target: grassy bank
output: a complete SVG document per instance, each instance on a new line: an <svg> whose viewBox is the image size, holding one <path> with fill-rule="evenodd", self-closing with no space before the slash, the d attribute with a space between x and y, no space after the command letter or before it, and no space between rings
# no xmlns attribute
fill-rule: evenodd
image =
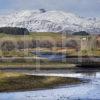
<svg viewBox="0 0 100 100"><path fill-rule="evenodd" d="M40 89L51 88L61 85L67 84L69 85L74 84L78 84L82 82L82 81L76 78L67 78L59 77L39 76L35 76L22 74L14 73L8 73L0 72L0 92L5 92L14 91L18 91L33 90Z"/></svg>
<svg viewBox="0 0 100 100"><path fill-rule="evenodd" d="M17 63L13 62L7 62L5 63L1 62L0 65L0 69L39 69L37 68L42 69L62 69L71 68L75 68L77 67L73 64L64 63L58 62L56 62L52 63L54 62L50 63L39 63L41 64L37 63L32 62L30 63L25 62L27 63L23 62L18 63L16 62Z"/></svg>
<svg viewBox="0 0 100 100"><path fill-rule="evenodd" d="M75 65L73 64L68 64L67 62L63 61L63 62L58 61L60 62L56 61L49 61L46 59L37 59L37 60L34 58L29 59L27 58L28 59L20 58L16 58L12 59L9 57L10 58L5 59L7 58L3 59L1 59L0 64L0 69L38 69L36 68L43 69L58 69L71 68L75 68Z"/></svg>

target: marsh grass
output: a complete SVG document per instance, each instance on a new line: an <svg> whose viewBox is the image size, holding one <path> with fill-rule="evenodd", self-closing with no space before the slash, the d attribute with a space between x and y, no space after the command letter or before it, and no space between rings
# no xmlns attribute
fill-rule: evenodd
<svg viewBox="0 0 100 100"><path fill-rule="evenodd" d="M62 77L42 76L38 76L28 75L16 73L0 72L0 92L4 92L15 91L23 91L30 90L43 89L57 87L57 86L66 84L66 85L70 84L68 85L74 84L78 84L82 82L80 79L75 78L71 78L65 77L67 78Z"/></svg>

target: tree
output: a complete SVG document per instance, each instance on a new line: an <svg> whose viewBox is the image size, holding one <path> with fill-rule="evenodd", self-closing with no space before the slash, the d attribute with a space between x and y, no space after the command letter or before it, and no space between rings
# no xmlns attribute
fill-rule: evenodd
<svg viewBox="0 0 100 100"><path fill-rule="evenodd" d="M73 35L79 35L86 36L90 34L85 31L80 31L78 32L74 32Z"/></svg>

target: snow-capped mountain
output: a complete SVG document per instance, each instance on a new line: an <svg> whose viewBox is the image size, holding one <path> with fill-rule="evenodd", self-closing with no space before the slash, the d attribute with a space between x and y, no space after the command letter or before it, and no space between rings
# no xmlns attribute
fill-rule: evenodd
<svg viewBox="0 0 100 100"><path fill-rule="evenodd" d="M30 31L35 32L59 32L63 31L63 32L71 30L69 31L86 31L92 33L100 33L100 19L90 18L84 18L71 13L67 13L62 11L46 11L42 12L41 10L26 10L24 11L25 10L18 12L11 13L13 14L5 15L0 15L0 27L21 27L26 28Z"/></svg>

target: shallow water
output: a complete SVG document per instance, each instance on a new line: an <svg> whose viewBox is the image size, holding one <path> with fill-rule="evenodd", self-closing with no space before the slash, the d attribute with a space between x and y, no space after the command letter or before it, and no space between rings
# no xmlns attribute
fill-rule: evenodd
<svg viewBox="0 0 100 100"><path fill-rule="evenodd" d="M19 92L0 93L0 100L79 100L77 99L86 100L100 100L100 69L86 69L88 70L82 69L79 69L75 70L54 70L46 71L48 70L36 71L24 71L24 73L36 75L42 75L42 76L44 75L49 76L49 75L65 77L74 77L86 79L90 79L91 81L89 83L85 83L74 85L67 85L59 87L60 88L53 89L39 90L35 91ZM17 70L18 72L20 71L18 70Z"/></svg>

